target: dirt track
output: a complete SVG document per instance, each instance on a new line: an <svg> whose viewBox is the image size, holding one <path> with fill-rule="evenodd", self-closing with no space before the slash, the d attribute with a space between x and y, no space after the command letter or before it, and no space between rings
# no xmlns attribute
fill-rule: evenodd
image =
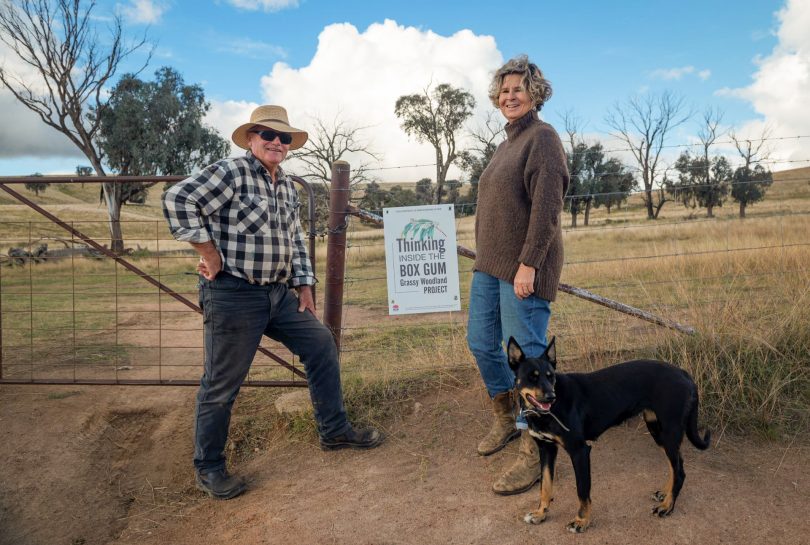
<svg viewBox="0 0 810 545"><path fill-rule="evenodd" d="M763 444L714 432L721 440L705 453L684 445L686 483L673 515L665 520L652 517L650 493L668 479L664 456L636 421L608 433L593 446L593 526L583 535L568 534L564 527L577 509L571 464L563 453L559 459L554 501L547 523L529 527L520 519L538 500L538 490L504 499L489 492L490 482L512 461L517 445L486 459L476 455L473 450L487 423L485 395L479 386L444 388L420 399L406 417L386 423L389 441L375 451L324 453L313 443L292 443L282 438L238 468L252 483L248 494L228 502L211 502L193 489L189 465L193 389L118 387L0 387L0 454L5 461L0 470L0 543L32 545L133 544L268 543L325 544L542 543L601 544L654 543L658 545L695 543L760 544L805 544L810 526L805 507L810 495L810 447L796 443Z"/></svg>

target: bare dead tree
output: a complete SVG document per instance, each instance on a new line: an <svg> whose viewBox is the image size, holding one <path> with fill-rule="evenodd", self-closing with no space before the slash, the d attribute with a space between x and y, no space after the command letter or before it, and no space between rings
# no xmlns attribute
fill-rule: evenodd
<svg viewBox="0 0 810 545"><path fill-rule="evenodd" d="M735 171L735 183L732 189L732 198L739 203L739 218L745 218L747 206L763 199L767 188L773 181L770 171L761 167L760 163L769 159L772 151L767 144L773 132L772 127L766 126L761 131L759 138L749 139L744 139L732 131L730 136L739 154L743 161L743 165Z"/></svg>
<svg viewBox="0 0 810 545"><path fill-rule="evenodd" d="M736 132L732 131L728 134L734 143L739 155L743 159L744 165L747 169L756 164L769 159L771 151L767 143L773 133L773 129L769 126L765 126L762 130L758 138L748 139L740 137Z"/></svg>
<svg viewBox="0 0 810 545"><path fill-rule="evenodd" d="M689 119L693 113L684 105L684 99L675 95L668 90L658 95L650 95L631 97L624 103L615 103L604 120L612 130L611 134L627 144L638 166L644 190L643 196L648 219L656 219L667 199L662 188L653 193L662 169L661 156L666 140L671 131ZM654 194L658 202L654 203Z"/></svg>
<svg viewBox="0 0 810 545"><path fill-rule="evenodd" d="M703 156L706 166L706 170L704 174L704 184L710 183L710 165L709 150L715 143L725 132L720 127L724 114L719 108L708 106L702 115L702 123L697 135L703 149Z"/></svg>
<svg viewBox="0 0 810 545"><path fill-rule="evenodd" d="M471 186L469 197L474 204L477 199L478 183L481 175L489 163L499 144L504 138L504 125L497 110L489 110L486 115L483 125L479 124L474 128L469 130L467 134L472 141L472 145L458 153L455 161L457 165L467 176Z"/></svg>
<svg viewBox="0 0 810 545"><path fill-rule="evenodd" d="M304 166L305 172L300 175L303 177L318 180L326 184L331 180L331 172L332 164L338 160L345 160L349 156L356 158L361 155L379 162L379 156L371 151L367 142L361 138L361 132L369 127L356 127L343 120L339 114L329 123L325 122L321 117L314 117L315 132L310 132L307 143L301 148L290 153L290 158L298 159ZM350 185L354 186L360 183L366 183L374 180L369 171L371 165L367 162L353 162L351 176Z"/></svg>
<svg viewBox="0 0 810 545"><path fill-rule="evenodd" d="M121 18L113 17L109 39L100 40L95 30L92 14L96 4L95 0L1 0L0 5L0 39L22 63L26 70L32 70L36 76L34 80L27 79L24 74L0 67L0 82L23 105L38 115L43 122L66 136L88 159L98 175L104 175L103 155L98 145L99 116L95 115L103 106L102 96L105 87L126 57L146 44L145 37L131 44L125 44ZM108 211L112 250L118 252L124 251L120 221L120 201L115 194L118 188L115 184L104 183L103 195ZM149 63L150 52L141 70Z"/></svg>

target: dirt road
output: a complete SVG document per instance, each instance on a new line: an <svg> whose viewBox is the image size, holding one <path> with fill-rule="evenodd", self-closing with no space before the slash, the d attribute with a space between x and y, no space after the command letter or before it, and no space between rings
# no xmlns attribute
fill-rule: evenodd
<svg viewBox="0 0 810 545"><path fill-rule="evenodd" d="M381 448L367 452L322 453L314 441L294 442L283 436L238 468L251 482L250 492L229 502L210 501L194 490L190 467L193 390L166 388L0 386L0 541L3 545L178 544L439 544L597 544L654 543L658 545L697 543L755 544L807 544L810 527L805 507L810 495L810 448L798 440L767 444L714 431L719 441L704 453L684 445L686 483L673 516L662 520L652 516L651 492L663 485L668 475L664 456L637 421L608 432L593 447L593 524L585 535L567 534L565 524L573 517L577 504L571 462L560 453L553 505L547 523L529 527L520 519L538 502L538 487L526 494L505 498L492 495L488 486L513 459L516 444L489 458L478 457L473 450L488 421L485 394L477 384L458 388L442 388L414 401L408 415L384 423L390 439Z"/></svg>

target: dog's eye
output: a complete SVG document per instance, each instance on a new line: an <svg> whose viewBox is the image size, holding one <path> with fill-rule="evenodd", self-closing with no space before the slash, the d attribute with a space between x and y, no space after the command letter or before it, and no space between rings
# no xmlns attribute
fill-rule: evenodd
<svg viewBox="0 0 810 545"><path fill-rule="evenodd" d="M552 378L552 376L553 376L551 372L547 372L546 375L548 379Z"/></svg>
<svg viewBox="0 0 810 545"><path fill-rule="evenodd" d="M534 370L532 374L533 377L535 378L539 378L540 374L541 373L537 370Z"/></svg>

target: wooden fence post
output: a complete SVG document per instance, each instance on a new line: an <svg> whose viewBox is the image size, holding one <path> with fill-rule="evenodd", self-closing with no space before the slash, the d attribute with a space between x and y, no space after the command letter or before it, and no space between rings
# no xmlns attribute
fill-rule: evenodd
<svg viewBox="0 0 810 545"><path fill-rule="evenodd" d="M332 166L327 246L326 279L324 302L324 323L331 331L339 350L341 343L342 309L344 287L345 265L346 232L349 219L348 208L349 196L350 164L344 161L335 161Z"/></svg>

